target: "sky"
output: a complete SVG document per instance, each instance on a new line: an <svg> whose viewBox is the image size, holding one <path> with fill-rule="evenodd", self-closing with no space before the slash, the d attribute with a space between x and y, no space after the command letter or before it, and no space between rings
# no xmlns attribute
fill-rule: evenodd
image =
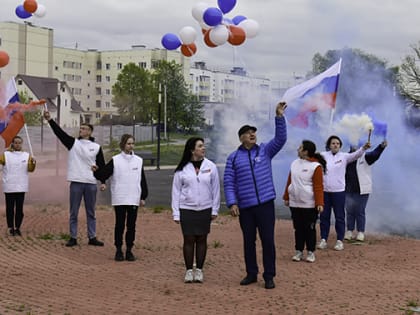
<svg viewBox="0 0 420 315"><path fill-rule="evenodd" d="M340 49L344 47L357 48L387 60L390 65L399 65L404 56L410 53L410 45L415 44L420 40L420 31L418 24L420 17L420 0L238 0L232 11L225 14L226 18L243 15L258 22L259 31L256 37L247 40L242 45L234 47L229 44L210 49L203 43L199 24L192 16L192 8L201 1L217 8L217 0L184 0L180 1L168 0L39 0L46 8L46 14L43 18L32 17L26 20L34 24L54 29L54 46L70 48L107 50L130 49L132 45L144 44L148 48L162 48L161 39L165 33L178 33L185 26L193 26L198 34L196 41L198 49L191 61L205 61L208 66L229 69L235 66L244 67L251 75L267 77L273 80L287 81L294 76L303 76L311 70L311 59L316 52L323 54L332 49ZM24 1L1 0L0 21L23 22L15 14L15 8Z"/></svg>

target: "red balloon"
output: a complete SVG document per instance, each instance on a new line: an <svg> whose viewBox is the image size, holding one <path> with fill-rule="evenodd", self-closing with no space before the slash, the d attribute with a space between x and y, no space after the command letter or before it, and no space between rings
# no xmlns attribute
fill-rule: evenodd
<svg viewBox="0 0 420 315"><path fill-rule="evenodd" d="M211 41L209 36L210 34L211 29L210 29L206 31L203 38L205 43L207 46L213 48L218 46Z"/></svg>
<svg viewBox="0 0 420 315"><path fill-rule="evenodd" d="M37 0L25 0L23 6L26 12L30 13L34 13L37 9L38 5L36 1Z"/></svg>
<svg viewBox="0 0 420 315"><path fill-rule="evenodd" d="M186 44L181 45L181 51L184 56L189 57L190 57L196 53L197 49L195 43L190 43L192 44L184 45Z"/></svg>
<svg viewBox="0 0 420 315"><path fill-rule="evenodd" d="M244 42L246 38L246 34L244 30L240 27L232 25L230 25L228 26L229 30L229 33L228 42L233 45L240 45Z"/></svg>
<svg viewBox="0 0 420 315"><path fill-rule="evenodd" d="M9 60L9 56L8 53L4 51L0 51L0 68L5 67L7 65L8 65L10 58Z"/></svg>

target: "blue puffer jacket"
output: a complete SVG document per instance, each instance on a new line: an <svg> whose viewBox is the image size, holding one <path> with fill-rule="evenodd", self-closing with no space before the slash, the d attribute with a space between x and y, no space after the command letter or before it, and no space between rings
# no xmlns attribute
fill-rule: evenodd
<svg viewBox="0 0 420 315"><path fill-rule="evenodd" d="M241 209L258 205L275 199L276 195L272 175L272 170L271 159L278 153L285 143L287 139L286 121L284 117L275 117L275 136L269 143L262 143L259 145L255 145L249 150L241 146L228 157L224 174L224 189L226 201L226 205L230 207L235 204Z"/></svg>

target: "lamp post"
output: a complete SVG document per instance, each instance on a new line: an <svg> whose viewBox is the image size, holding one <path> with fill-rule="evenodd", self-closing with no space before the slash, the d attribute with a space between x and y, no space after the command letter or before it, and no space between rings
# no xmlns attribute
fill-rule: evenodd
<svg viewBox="0 0 420 315"><path fill-rule="evenodd" d="M161 141L160 132L161 113L161 104L162 92L161 85L159 82L158 104L158 110L157 137L157 158L156 169L159 170L160 168L160 139Z"/></svg>

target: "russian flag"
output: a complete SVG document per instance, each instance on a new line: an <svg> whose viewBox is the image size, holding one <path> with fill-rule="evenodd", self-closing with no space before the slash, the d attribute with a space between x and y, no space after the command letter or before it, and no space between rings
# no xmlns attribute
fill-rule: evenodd
<svg viewBox="0 0 420 315"><path fill-rule="evenodd" d="M7 104L1 104L0 113L0 136L4 139L5 143L5 147L9 147L12 140L19 132L24 125L24 118L22 112L10 106L12 104L19 102L19 97L14 78L11 78L6 86L6 96Z"/></svg>
<svg viewBox="0 0 420 315"><path fill-rule="evenodd" d="M293 87L288 89L283 95L282 100L286 101L292 115L288 121L293 125L299 127L306 128L309 123L308 119L310 114L319 110L327 109L331 109L335 107L337 93L342 59L341 59L325 71L311 79Z"/></svg>

